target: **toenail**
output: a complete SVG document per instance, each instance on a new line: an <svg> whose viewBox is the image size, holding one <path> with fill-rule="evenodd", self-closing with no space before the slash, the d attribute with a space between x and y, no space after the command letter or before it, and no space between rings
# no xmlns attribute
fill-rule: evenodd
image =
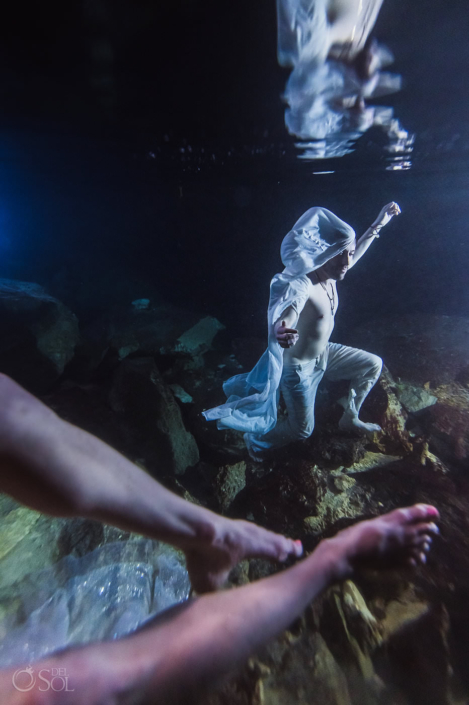
<svg viewBox="0 0 469 705"><path fill-rule="evenodd" d="M439 528L436 524L432 522L429 526L429 529L433 532L437 534L439 534Z"/></svg>

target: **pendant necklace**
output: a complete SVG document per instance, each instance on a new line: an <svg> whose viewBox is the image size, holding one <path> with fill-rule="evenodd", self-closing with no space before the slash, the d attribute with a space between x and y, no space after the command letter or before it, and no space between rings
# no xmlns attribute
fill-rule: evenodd
<svg viewBox="0 0 469 705"><path fill-rule="evenodd" d="M326 285L317 277L319 283L324 290L325 291L330 303L332 316L334 316L335 300L335 295L334 291L333 284L331 284L332 297L330 296Z"/></svg>

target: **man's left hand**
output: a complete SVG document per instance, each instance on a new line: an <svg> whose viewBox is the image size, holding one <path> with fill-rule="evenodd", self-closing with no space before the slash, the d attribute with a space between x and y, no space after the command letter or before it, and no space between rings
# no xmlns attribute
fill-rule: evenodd
<svg viewBox="0 0 469 705"><path fill-rule="evenodd" d="M398 204L393 201L382 208L379 215L374 224L375 227L382 227L388 224L392 218L392 217L400 214L401 210Z"/></svg>

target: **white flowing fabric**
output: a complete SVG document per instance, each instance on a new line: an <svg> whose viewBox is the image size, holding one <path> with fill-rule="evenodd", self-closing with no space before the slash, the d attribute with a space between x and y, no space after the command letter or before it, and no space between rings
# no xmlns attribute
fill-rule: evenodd
<svg viewBox="0 0 469 705"><path fill-rule="evenodd" d="M288 308L292 307L295 311L297 320L309 296L311 281L307 275L338 254L355 240L355 232L350 226L326 209L315 206L304 213L284 239L281 246L281 257L286 269L273 277L270 287L270 298L268 312L268 348L251 372L234 376L224 383L223 388L228 399L226 403L203 412L206 420L217 420L219 429L229 428L246 433L265 434L273 428L277 421L277 407L280 381L283 368L283 350L275 338L274 325Z"/></svg>
<svg viewBox="0 0 469 705"><path fill-rule="evenodd" d="M356 18L350 25L348 35L338 44L334 44L331 37L330 11L329 0L277 0L277 12L278 40L277 51L279 64L283 66L295 66L301 63L324 62L329 55L350 63L363 48L377 19L383 0L362 0L356 3ZM353 2L351 2L347 15L353 13Z"/></svg>
<svg viewBox="0 0 469 705"><path fill-rule="evenodd" d="M327 0L277 0L278 48L277 46L278 63L283 66L295 66L301 61L317 61L321 62L326 60L330 48L329 25L327 18Z"/></svg>
<svg viewBox="0 0 469 705"><path fill-rule="evenodd" d="M351 110L352 102L356 97L373 98L399 91L401 87L401 76L385 72L377 72L368 82L358 79L357 74L351 67L336 61L330 60L318 66L300 66L293 71L287 84L284 97L289 106L285 113L285 123L289 132L303 140L316 139L324 139L332 134L353 131L359 134L364 132L373 125L379 123L379 116L383 111L392 112L389 108L379 107L369 107L361 111Z"/></svg>
<svg viewBox="0 0 469 705"><path fill-rule="evenodd" d="M380 70L393 62L394 57L386 47L376 44L374 52L378 60L379 69L370 78L360 78L353 63L364 46L375 23L383 0L350 0L348 10L345 14L350 25L342 40L333 44L332 29L329 19L331 13L329 0L277 0L278 43L277 52L279 64L293 68L285 89L283 97L288 106L285 113L285 123L289 133L303 140L323 140L332 135L343 135L342 150L333 155L330 150L327 156L339 156L349 152L348 140L357 138L373 125L381 124L379 108L370 108L359 110L351 109L356 99L374 98L393 93L402 88L401 76Z"/></svg>

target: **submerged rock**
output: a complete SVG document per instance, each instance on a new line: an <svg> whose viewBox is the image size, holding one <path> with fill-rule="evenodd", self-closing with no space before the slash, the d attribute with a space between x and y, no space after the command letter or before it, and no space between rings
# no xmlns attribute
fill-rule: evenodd
<svg viewBox="0 0 469 705"><path fill-rule="evenodd" d="M141 455L158 475L171 474L183 474L187 468L196 464L199 459L199 451L194 437L186 429L183 422L180 409L172 393L163 380L152 358L137 358L123 361L116 372L111 393L111 404L114 410L123 413L130 424L141 433Z"/></svg>
<svg viewBox="0 0 469 705"><path fill-rule="evenodd" d="M222 511L226 512L229 508L235 498L246 485L246 463L242 460L241 462L221 468L215 480L215 491L218 502Z"/></svg>
<svg viewBox="0 0 469 705"><path fill-rule="evenodd" d="M132 306L137 310L144 310L149 308L150 304L150 300L148 299L142 298L144 299L139 299L132 301Z"/></svg>
<svg viewBox="0 0 469 705"><path fill-rule="evenodd" d="M123 307L115 308L108 317L103 319L102 324L107 332L108 345L112 351L120 351L121 360L130 352L138 352L141 356L150 355L159 355L162 349L172 350L178 338L197 321L197 315L170 305L160 304L151 308L133 307Z"/></svg>
<svg viewBox="0 0 469 705"><path fill-rule="evenodd" d="M179 337L174 346L174 352L187 353L192 357L196 357L208 351L211 347L214 338L217 333L226 327L215 318L209 316L202 319L194 326L185 332Z"/></svg>
<svg viewBox="0 0 469 705"><path fill-rule="evenodd" d="M43 287L33 283L4 279L0 279L0 326L2 333L0 344L0 371L7 374L34 393L44 393L62 374L65 367L73 357L79 338L78 322L76 316L58 300L47 294Z"/></svg>
<svg viewBox="0 0 469 705"><path fill-rule="evenodd" d="M352 705L345 675L338 664L320 633L303 634L299 639L293 639L287 646L280 667L263 679L263 705L309 705L316 703L323 705Z"/></svg>
<svg viewBox="0 0 469 705"><path fill-rule="evenodd" d="M386 453L398 454L411 452L412 447L406 426L408 414L398 399L396 383L388 370L385 366L378 382L366 402L371 418L378 422L384 433L377 438L376 444L378 448Z"/></svg>
<svg viewBox="0 0 469 705"><path fill-rule="evenodd" d="M449 643L449 617L445 607L440 605L421 609L414 615L407 614L401 625L386 635L383 646L383 655L377 659L378 671L381 677L394 688L398 687L407 697L411 703L425 703L425 705L453 705L455 701L452 696L452 670Z"/></svg>
<svg viewBox="0 0 469 705"><path fill-rule="evenodd" d="M428 410L427 415L420 421L429 437L429 447L445 461L456 463L466 462L469 457L469 391L456 384L440 386L435 392L438 402Z"/></svg>
<svg viewBox="0 0 469 705"><path fill-rule="evenodd" d="M438 398L429 392L427 389L404 383L396 384L397 396L400 402L408 412L416 413L435 404L438 400Z"/></svg>
<svg viewBox="0 0 469 705"><path fill-rule="evenodd" d="M170 384L169 387L172 391L175 397L185 404L194 402L192 396L185 391L180 385L176 384Z"/></svg>

